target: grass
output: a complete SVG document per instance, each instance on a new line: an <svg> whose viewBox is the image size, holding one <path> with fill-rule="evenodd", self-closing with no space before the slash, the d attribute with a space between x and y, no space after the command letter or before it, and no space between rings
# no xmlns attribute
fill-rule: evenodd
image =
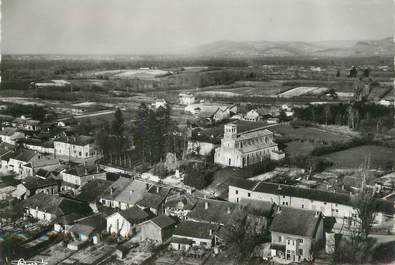
<svg viewBox="0 0 395 265"><path fill-rule="evenodd" d="M294 128L290 125L280 125L269 128L270 130L283 135L284 136L291 138L291 140L302 140L307 141L320 142L324 141L328 143L331 142L343 142L347 141L351 139L351 137L343 134L340 134L323 129L319 128L311 127L302 127Z"/></svg>
<svg viewBox="0 0 395 265"><path fill-rule="evenodd" d="M395 163L395 149L380 146L370 145L366 145L362 146L356 147L322 156L321 157L328 159L334 163L333 168L357 168L361 166L365 158L370 156L371 161L370 166L372 168L382 169L387 167L391 163Z"/></svg>

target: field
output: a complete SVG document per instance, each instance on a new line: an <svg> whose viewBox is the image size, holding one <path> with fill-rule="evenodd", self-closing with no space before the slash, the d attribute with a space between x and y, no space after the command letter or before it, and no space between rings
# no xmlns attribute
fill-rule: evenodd
<svg viewBox="0 0 395 265"><path fill-rule="evenodd" d="M286 143L285 153L291 156L306 155L310 155L313 150L318 147L324 146L328 146L333 143L338 142L344 142L348 141L353 138L346 133L338 132L333 128L325 129L326 128L304 127L294 128L289 125L277 125L268 129L283 136L290 139L291 141Z"/></svg>
<svg viewBox="0 0 395 265"><path fill-rule="evenodd" d="M323 87L297 87L293 89L291 89L280 94L278 96L282 97L286 97L286 98L290 97L305 96L309 95L314 96L318 96L323 94L327 92L330 89Z"/></svg>
<svg viewBox="0 0 395 265"><path fill-rule="evenodd" d="M344 142L350 140L351 136L345 134L337 133L332 130L327 130L323 128L307 127L302 127L294 128L290 125L278 125L270 128L270 130L283 135L292 139L293 140L311 141L316 142L328 142L326 143L335 142Z"/></svg>
<svg viewBox="0 0 395 265"><path fill-rule="evenodd" d="M370 168L383 168L387 167L391 163L395 163L395 149L384 147L372 145L366 145L352 148L342 151L336 152L326 155L320 156L330 160L334 163L333 168L356 168L360 167L363 162L365 158L370 157L371 161Z"/></svg>

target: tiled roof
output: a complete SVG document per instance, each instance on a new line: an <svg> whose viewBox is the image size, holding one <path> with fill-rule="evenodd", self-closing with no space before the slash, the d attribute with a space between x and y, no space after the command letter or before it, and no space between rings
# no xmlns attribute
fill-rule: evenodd
<svg viewBox="0 0 395 265"><path fill-rule="evenodd" d="M138 205L142 207L152 208L154 209L158 208L160 204L164 201L165 197L160 195L161 194L157 194L145 192L143 195L142 199L137 202L137 206Z"/></svg>
<svg viewBox="0 0 395 265"><path fill-rule="evenodd" d="M131 204L135 204L140 201L143 197L145 191L149 188L149 184L145 182L138 180L132 180L124 177L120 177L120 178L104 191L102 198L126 203Z"/></svg>
<svg viewBox="0 0 395 265"><path fill-rule="evenodd" d="M39 188L43 188L45 187L58 185L58 184L57 180L49 178L48 179L44 179L39 177L34 177L30 176L25 178L24 178L22 182L25 187L29 190L34 190Z"/></svg>
<svg viewBox="0 0 395 265"><path fill-rule="evenodd" d="M176 224L176 221L172 218L168 216L164 215L159 215L150 220L152 222L159 226L162 229Z"/></svg>
<svg viewBox="0 0 395 265"><path fill-rule="evenodd" d="M77 165L67 170L64 173L71 175L78 176L85 176L100 173L104 171L97 166L93 165L86 166L82 165Z"/></svg>
<svg viewBox="0 0 395 265"><path fill-rule="evenodd" d="M187 237L203 239L211 239L216 231L219 227L219 225L211 224L202 222L184 221L178 225L173 234L174 237L180 236ZM212 233L212 235L210 235L210 234L210 229Z"/></svg>
<svg viewBox="0 0 395 265"><path fill-rule="evenodd" d="M199 221L215 223L220 224L226 224L232 212L236 205L236 204L226 201L222 201L210 199L203 199L198 201L198 202L192 211L188 213L187 218ZM205 207L207 204L207 210Z"/></svg>
<svg viewBox="0 0 395 265"><path fill-rule="evenodd" d="M198 199L188 194L184 194L182 195L178 195L172 196L170 199L169 196L165 203L165 207L171 208L175 208L185 210L192 210L196 204L198 200Z"/></svg>
<svg viewBox="0 0 395 265"><path fill-rule="evenodd" d="M149 214L143 210L138 207L135 206L119 212L118 213L132 224L136 224L141 223L141 222L146 220L149 216Z"/></svg>
<svg viewBox="0 0 395 265"><path fill-rule="evenodd" d="M91 180L81 187L81 191L79 195L77 195L76 199L83 201L90 202L95 202L103 191L107 189L112 183L112 182L100 179L94 179L92 180Z"/></svg>
<svg viewBox="0 0 395 265"><path fill-rule="evenodd" d="M19 161L28 162L36 155L37 155L37 152L33 151L34 150L23 149L19 151L18 151L16 155L13 157L12 158Z"/></svg>
<svg viewBox="0 0 395 265"><path fill-rule="evenodd" d="M94 143L95 139L94 137L81 135L80 136L74 137L62 137L55 140L55 141L59 142L63 142L68 143L75 145L83 146Z"/></svg>
<svg viewBox="0 0 395 265"><path fill-rule="evenodd" d="M56 195L50 195L42 193L38 193L28 198L22 203L25 208L31 208L36 209L36 206L40 211L44 211L55 215L59 217L65 215L72 213L78 213L85 214L91 212L90 208L87 204L71 199L63 197Z"/></svg>
<svg viewBox="0 0 395 265"><path fill-rule="evenodd" d="M241 198L239 204L246 207L248 211L252 211L250 212L255 213L263 214L266 216L270 215L271 214L273 210L274 204L273 202L264 201L260 200L249 199L245 198Z"/></svg>
<svg viewBox="0 0 395 265"><path fill-rule="evenodd" d="M313 238L317 231L319 223L323 220L323 215L319 212L299 209L286 207L281 207L281 212L276 215L273 220L270 230L274 232L285 233L285 234L296 235Z"/></svg>
<svg viewBox="0 0 395 265"><path fill-rule="evenodd" d="M4 127L6 128L2 128L4 129L0 131L0 135L11 136L17 132L17 129L16 128L8 127Z"/></svg>

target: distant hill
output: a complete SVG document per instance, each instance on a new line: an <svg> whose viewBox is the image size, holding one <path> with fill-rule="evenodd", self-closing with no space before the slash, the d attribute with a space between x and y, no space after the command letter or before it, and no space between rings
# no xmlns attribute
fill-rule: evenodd
<svg viewBox="0 0 395 265"><path fill-rule="evenodd" d="M393 38L389 37L384 39L363 41L334 41L312 42L279 42L269 41L247 42L242 42L223 40L210 43L199 46L192 50L193 54L202 56L233 57L266 56L337 56L341 57L354 56L386 56L394 54L395 48Z"/></svg>

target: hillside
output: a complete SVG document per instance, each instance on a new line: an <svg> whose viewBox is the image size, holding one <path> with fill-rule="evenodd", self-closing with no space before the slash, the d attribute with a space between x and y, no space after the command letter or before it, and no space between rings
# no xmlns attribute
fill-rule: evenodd
<svg viewBox="0 0 395 265"><path fill-rule="evenodd" d="M395 46L392 38L384 38L386 39L362 41L339 41L307 42L276 42L270 41L248 42L227 41L227 40L218 41L202 45L195 48L192 52L196 55L223 57L229 56L234 57L265 56L333 56L337 57L360 56L386 56L393 55L395 50Z"/></svg>

